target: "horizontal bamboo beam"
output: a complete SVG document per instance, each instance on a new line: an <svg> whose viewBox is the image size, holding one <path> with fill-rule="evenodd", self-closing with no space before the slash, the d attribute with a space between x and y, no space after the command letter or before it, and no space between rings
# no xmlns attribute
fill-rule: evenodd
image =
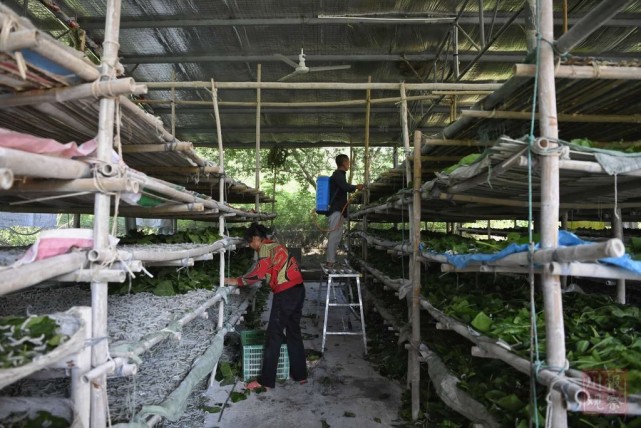
<svg viewBox="0 0 641 428"><path fill-rule="evenodd" d="M331 107L354 106L365 105L367 100L359 99L357 100L325 101L291 102L261 102L261 107L279 108L306 107ZM143 104L171 104L172 102L177 106L203 106L212 107L211 101L192 101L164 99L146 99L144 100L133 100L134 103ZM220 101L218 106L223 107L256 107L258 103L252 102ZM401 97L387 97L385 98L376 98L371 100L371 104L394 104L401 101ZM429 95L424 95L420 96L411 96L405 97L409 101L418 101L438 98L437 96Z"/></svg>
<svg viewBox="0 0 641 428"><path fill-rule="evenodd" d="M567 276L614 279L620 279L641 280L641 275L637 273L619 267L593 263L581 263L577 262L571 263L561 263L553 262L545 266L546 272L552 275Z"/></svg>
<svg viewBox="0 0 641 428"><path fill-rule="evenodd" d="M121 78L121 79L89 83L82 84L70 87L32 90L13 94L9 94L0 96L0 109L21 106L48 103L60 103L72 100L88 98L93 98L98 99L105 96L134 95L147 94L147 89L142 85L138 84L131 78Z"/></svg>
<svg viewBox="0 0 641 428"><path fill-rule="evenodd" d="M16 182L14 185L7 193L60 193L83 192L122 192L120 191L138 193L139 189L139 183L128 178L103 178L99 180L89 179L59 180Z"/></svg>
<svg viewBox="0 0 641 428"><path fill-rule="evenodd" d="M118 251L119 258L123 260L142 260L144 263L177 260L198 257L205 254L218 252L224 249L230 250L235 249L236 243L240 243L241 240L222 239L212 244L197 246L191 249L186 249L174 250L170 247L161 252L153 250L148 250L124 247Z"/></svg>
<svg viewBox="0 0 641 428"><path fill-rule="evenodd" d="M447 201L474 203L501 206L528 208L528 201L523 201L485 197L466 195L460 195L445 193L441 193L436 198L424 193L423 196L424 200L437 199ZM641 202L630 202L626 203L561 203L559 208L566 209L597 209L599 210L618 207L619 208L641 208ZM535 208L540 208L540 202L533 202L532 205Z"/></svg>
<svg viewBox="0 0 641 428"><path fill-rule="evenodd" d="M172 143L158 144L139 144L131 145L127 144L122 146L122 153L128 154L131 153L141 153L164 152L172 152L193 150L194 147L192 143L188 142L170 142Z"/></svg>
<svg viewBox="0 0 641 428"><path fill-rule="evenodd" d="M23 265L19 267L0 270L0 295L4 295L13 292L21 290L44 281L82 268L87 265L87 251L81 251L57 256Z"/></svg>
<svg viewBox="0 0 641 428"><path fill-rule="evenodd" d="M183 166L137 166L136 169L146 173L198 173L207 175L208 174L220 174L221 170L219 166L190 167L189 166L181 167Z"/></svg>
<svg viewBox="0 0 641 428"><path fill-rule="evenodd" d="M598 65L588 66L566 65L555 66L555 77L559 78L578 79L609 79L632 80L641 80L641 67L613 66ZM530 64L516 64L514 68L514 75L521 77L534 77L536 70L536 65Z"/></svg>
<svg viewBox="0 0 641 428"><path fill-rule="evenodd" d="M559 160L559 168L562 170L580 171L592 174L605 174L609 175L598 162L589 161L567 160ZM619 173L618 175L641 177L641 170L635 170ZM528 161L527 157L523 156L519 160L518 167L528 167Z"/></svg>
<svg viewBox="0 0 641 428"><path fill-rule="evenodd" d="M19 31L9 32L5 40L0 40L0 51L8 52L12 52L28 48L37 44L38 42L39 32L35 30L17 30Z"/></svg>
<svg viewBox="0 0 641 428"><path fill-rule="evenodd" d="M422 153L425 153L427 149L431 146L439 146L472 147L487 147L492 146L496 143L493 141L488 141L466 140L456 140L434 139L423 139L422 142L423 145L422 149Z"/></svg>
<svg viewBox="0 0 641 428"><path fill-rule="evenodd" d="M204 211L204 205L201 203L190 203L186 204L164 205L149 208L139 207L121 207L118 213L122 216L134 217L143 216L148 217L154 215L160 215L191 212L200 212Z"/></svg>
<svg viewBox="0 0 641 428"><path fill-rule="evenodd" d="M81 269L73 272L52 278L53 281L64 282L84 283L93 282L122 283L124 282L128 273L122 270L104 269Z"/></svg>
<svg viewBox="0 0 641 428"><path fill-rule="evenodd" d="M443 91L445 90L436 90L432 91L432 95L445 96L459 96L482 95L487 95L492 93L494 91L472 90L461 90L455 91L449 90Z"/></svg>
<svg viewBox="0 0 641 428"><path fill-rule="evenodd" d="M586 123L641 123L641 115L594 115L572 114L565 114L559 113L557 116L559 122ZM499 111L499 110L488 111L468 110L464 110L460 112L462 117L468 117L490 119L503 119L526 120L530 120L533 115L529 112ZM539 119L539 114L537 113L535 118Z"/></svg>
<svg viewBox="0 0 641 428"><path fill-rule="evenodd" d="M391 90L396 91L400 90L401 83L351 83L329 82L214 82L216 89L273 89L296 90L320 90L324 89L331 90ZM405 83L405 87L407 91L457 90L494 91L501 87L501 84L487 83ZM140 82L150 89L195 89L204 88L211 89L212 85L211 81L192 81L188 82Z"/></svg>
<svg viewBox="0 0 641 428"><path fill-rule="evenodd" d="M47 178L58 179L73 179L91 177L92 175L91 166L87 163L75 160L44 155L26 152L18 150L0 147L0 168L7 168L12 170L14 176L23 176Z"/></svg>

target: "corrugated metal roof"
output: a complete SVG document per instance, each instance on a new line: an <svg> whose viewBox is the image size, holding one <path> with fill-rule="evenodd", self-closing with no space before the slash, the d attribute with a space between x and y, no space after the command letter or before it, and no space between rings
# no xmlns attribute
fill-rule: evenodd
<svg viewBox="0 0 641 428"><path fill-rule="evenodd" d="M438 58L438 50L455 27L451 24L459 12L459 54L461 71L477 56L480 39L478 3L458 0L350 1L339 0L281 1L230 0L219 2L192 0L188 2L136 0L123 3L120 54L128 74L138 81L171 81L175 73L176 81L255 81L257 64L262 62L262 81L274 81L293 71L291 67L273 55L282 54L297 62L297 55L304 47L307 66L351 65L351 69L306 74L294 77L291 81L308 82L366 82L369 75L376 82L452 81L452 50L448 42ZM484 1L485 38L488 42L494 39L500 27L518 12L518 16L463 77L462 82L503 81L509 78L512 65L526 57L525 16L523 0ZM342 113L339 107L335 112L290 114L262 113L262 125L266 129L261 138L264 147L274 144L321 143L325 141L363 143L364 107L362 113ZM638 58L641 47L641 1L633 0L623 11L579 45L572 53L618 61ZM103 36L105 0L81 1L61 0L56 3L63 13L74 18L93 40L99 44ZM205 113L194 114L177 106L178 137L206 146L216 141L211 118ZM254 109L248 106L246 114L227 115L222 106L224 140L235 146L254 144ZM326 101L365 98L364 91L262 91L262 101ZM398 111L374 114L372 144L398 144L400 135ZM65 30L58 19L39 2L31 1L28 14L37 26L61 36ZM602 0L569 0L570 27ZM220 92L224 101L255 101L255 90ZM199 90L177 91L177 100L211 100L209 91ZM439 113L427 118L427 127L444 127L451 121L448 114ZM411 102L412 116L419 119L435 100ZM170 90L153 90L147 99L170 99ZM556 33L561 34L561 4L555 4ZM4 1L19 12L24 8L22 0ZM440 19L439 23L417 22L417 18ZM160 115L166 125L171 121L166 109ZM373 97L398 95L374 90ZM323 126L330 128L325 132L317 128Z"/></svg>

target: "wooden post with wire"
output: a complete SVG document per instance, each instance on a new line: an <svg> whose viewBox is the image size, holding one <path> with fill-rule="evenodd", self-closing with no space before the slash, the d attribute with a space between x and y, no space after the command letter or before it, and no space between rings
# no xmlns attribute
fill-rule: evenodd
<svg viewBox="0 0 641 428"><path fill-rule="evenodd" d="M92 342L91 362L92 368L101 365L108 360L108 330L107 326L108 282L93 281L91 285L92 317ZM103 55L101 59L101 75L113 80L116 76L116 65L118 61L118 56L121 4L121 0L107 0ZM114 120L117 113L116 106L116 97L104 97L100 99L96 157L99 162L110 163L112 157L114 137ZM109 228L111 196L98 191L94 197L94 204L93 251L105 251L109 245ZM107 378L104 374L95 378L91 383L90 398L90 427L107 427L108 410L107 405ZM102 174L99 167L94 174Z"/></svg>
<svg viewBox="0 0 641 428"><path fill-rule="evenodd" d="M539 33L541 38L538 43L539 55L539 74L538 95L540 138L536 143L538 153L545 153L540 158L540 169L541 182L540 186L541 208L540 214L541 234L541 248L556 248L558 244L558 227L560 200L559 195L559 157L557 153L558 126L554 70L555 64L554 48L549 42L554 40L553 0L541 0L540 5L540 24ZM543 293L546 335L546 353L547 365L563 374L565 370L566 354L562 299L559 276L543 272L541 276ZM563 398L559 392L549 388L549 419L546 423L556 428L567 428L567 410L563 404Z"/></svg>

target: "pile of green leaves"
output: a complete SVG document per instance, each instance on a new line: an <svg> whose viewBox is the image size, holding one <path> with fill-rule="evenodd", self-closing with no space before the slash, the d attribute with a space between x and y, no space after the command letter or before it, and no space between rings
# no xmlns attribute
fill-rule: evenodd
<svg viewBox="0 0 641 428"><path fill-rule="evenodd" d="M143 292L150 292L158 296L173 296L179 294L183 294L196 289L213 289L219 284L219 261L216 256L213 261L198 262L192 267L188 268L162 267L148 269L154 278L140 273L129 283L125 283L120 288L114 289L116 293L123 294ZM147 235L137 231L132 232L120 241L124 244L174 244L178 243L211 244L221 239L217 228L209 228L193 231L187 231L179 232L173 235ZM226 259L226 277L235 277L244 274L252 264L253 252L247 248L240 248L232 253L232 256ZM244 235L246 228L242 227L229 229L229 235L239 237Z"/></svg>
<svg viewBox="0 0 641 428"><path fill-rule="evenodd" d="M59 334L59 326L55 320L47 316L30 316L26 317L14 316L0 317L0 362L3 368L19 367L28 364L35 358L49 352L68 339L66 335Z"/></svg>
<svg viewBox="0 0 641 428"><path fill-rule="evenodd" d="M502 340L510 345L514 352L529 360L530 335L529 284L524 276L494 276L479 274L442 275L435 264L422 273L422 293L430 302L450 316L470 325L487 336ZM595 369L623 369L629 393L639 393L641 388L641 314L638 307L618 305L605 296L568 293L563 298L567 354L571 367L587 371ZM422 317L422 338L440 357L460 380L459 386L483 403L509 426L527 427L529 409L529 379L501 362L471 357L469 350L470 344L455 333L429 330L430 317ZM592 416L571 414L572 425L581 427L638 426L635 421L626 421L618 417ZM398 270L398 261L393 261L384 251L369 249L368 261L392 277ZM540 359L545 360L545 330L543 313L537 312ZM390 356L392 362L382 365L391 367L396 363L399 376L406 370L405 358ZM544 388L539 388L539 414L545 411ZM391 308L397 300L391 293L387 293ZM537 292L536 304L539 309L543 308L541 297ZM428 394L428 389L422 388L424 394Z"/></svg>

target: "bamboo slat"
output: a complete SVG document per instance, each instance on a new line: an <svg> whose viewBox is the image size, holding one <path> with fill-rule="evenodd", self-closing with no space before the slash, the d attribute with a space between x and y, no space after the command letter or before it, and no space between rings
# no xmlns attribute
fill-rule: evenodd
<svg viewBox="0 0 641 428"><path fill-rule="evenodd" d="M24 289L44 281L82 268L87 265L87 251L81 251L61 255L23 265L17 268L9 268L0 270L0 295L4 295L13 292Z"/></svg>
<svg viewBox="0 0 641 428"><path fill-rule="evenodd" d="M26 152L23 151L0 147L0 168L10 168L15 176L23 176L47 178L58 179L74 179L90 177L92 174L90 165L84 162L68 159Z"/></svg>
<svg viewBox="0 0 641 428"><path fill-rule="evenodd" d="M631 67L623 66L619 67L613 66L606 66L596 64L592 66L562 65L555 67L555 78L582 79L609 79L632 80L641 80L641 67ZM536 66L532 64L516 64L514 67L514 75L521 77L535 77Z"/></svg>

